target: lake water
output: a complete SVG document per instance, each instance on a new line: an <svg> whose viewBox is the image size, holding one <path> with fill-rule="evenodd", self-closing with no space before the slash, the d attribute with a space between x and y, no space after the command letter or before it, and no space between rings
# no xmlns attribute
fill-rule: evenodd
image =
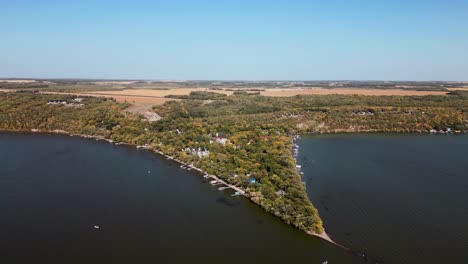
<svg viewBox="0 0 468 264"><path fill-rule="evenodd" d="M269 215L243 197L231 197L229 192L222 192L207 183L201 175L181 169L178 164L168 161L148 152L91 140L62 136L2 133L0 137L0 263L285 263L303 262L320 264L327 259L329 264L340 263L361 263L360 259L315 237L311 237ZM342 197L346 199L358 199L355 197ZM353 236L361 233L353 231Z"/></svg>
<svg viewBox="0 0 468 264"><path fill-rule="evenodd" d="M354 249L360 250L386 263L468 263L468 135L363 135L334 135L306 136L299 141L300 151L298 162L302 166L309 196L317 208L325 224L327 231L334 240Z"/></svg>

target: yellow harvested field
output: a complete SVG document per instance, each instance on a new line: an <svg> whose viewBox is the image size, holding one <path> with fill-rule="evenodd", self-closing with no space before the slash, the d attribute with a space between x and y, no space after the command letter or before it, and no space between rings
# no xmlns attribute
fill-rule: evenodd
<svg viewBox="0 0 468 264"><path fill-rule="evenodd" d="M0 82L15 83L32 83L37 81L35 80L28 80L12 79L14 80L6 79L0 79Z"/></svg>
<svg viewBox="0 0 468 264"><path fill-rule="evenodd" d="M468 91L468 86L464 86L463 88L448 88L448 90L453 91Z"/></svg>
<svg viewBox="0 0 468 264"><path fill-rule="evenodd" d="M361 95L372 95L376 96L393 95L407 96L412 95L420 96L429 95L444 95L447 93L443 91L416 91L397 89L390 89L386 90L380 89L360 89L342 88L330 89L320 88L298 89L288 89L274 88L261 91L261 95L270 96L279 96L311 95L316 94L320 95L331 94L339 94L350 95L354 94ZM228 95L232 95L233 91L217 90L210 90L206 88L182 88L178 89L162 90L140 89L130 89L118 91L98 91L88 92L87 94L103 95L115 97L116 96L123 96L136 97L140 96L161 97L169 95L188 95L193 91L207 91L221 93Z"/></svg>
<svg viewBox="0 0 468 264"><path fill-rule="evenodd" d="M98 94L115 95L138 96L142 96L163 97L169 95L189 95L193 91L206 91L223 93L228 95L232 95L233 91L211 90L204 88L175 88L167 90L139 89L130 89L115 91L96 91L86 92L89 94Z"/></svg>
<svg viewBox="0 0 468 264"><path fill-rule="evenodd" d="M234 91L216 90L211 90L207 88L176 88L168 90L138 89L131 89L112 91L95 91L75 93L59 92L45 92L43 93L60 94L70 94L80 96L92 96L113 98L120 102L124 102L144 104L161 104L170 100L176 100L178 99L164 98L164 96L171 95L188 95L193 91L207 91L221 93L228 95L232 95ZM265 96L274 96L274 97L302 95L324 95L328 94L359 95L385 96L387 95L408 96L413 95L417 96L432 95L444 95L448 92L440 91L415 91L396 89L382 90L384 89L363 89L341 88L331 89L319 88L297 89L274 88L259 92ZM468 90L468 86L467 88L454 88L448 90ZM10 92L14 90L4 90L0 89L0 91ZM254 91L246 91L250 93Z"/></svg>
<svg viewBox="0 0 468 264"><path fill-rule="evenodd" d="M414 95L418 96L431 95L444 95L447 93L443 91L417 91L397 89L390 89L386 90L380 89L362 89L340 88L333 89L317 88L311 89L270 89L260 93L263 95L268 96L285 96L306 95L310 95L314 94L321 95L333 94L354 95L361 95L384 96L394 95L401 96L407 96Z"/></svg>

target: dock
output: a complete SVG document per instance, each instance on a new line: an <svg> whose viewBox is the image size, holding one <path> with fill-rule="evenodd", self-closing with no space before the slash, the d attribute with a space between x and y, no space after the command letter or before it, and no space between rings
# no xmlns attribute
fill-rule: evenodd
<svg viewBox="0 0 468 264"><path fill-rule="evenodd" d="M206 178L210 178L214 180L210 181L210 182L213 186L222 185L226 185L218 188L218 190L233 189L235 192L235 194L231 196L234 196L241 195L245 196L245 191L238 187L237 186L226 183L225 181L220 179L216 176L214 175L206 174L202 177Z"/></svg>
<svg viewBox="0 0 468 264"><path fill-rule="evenodd" d="M165 154L161 151L154 149L152 149L152 151L161 155L165 157L169 160L173 160L181 164L181 166L185 166L185 169L192 170L192 169L201 173L205 175L203 177L207 179L210 178L213 180L210 183L213 181L216 181L216 185L224 185L228 188L234 189L235 193L233 196L235 195L239 195L246 196L246 191L241 188L237 186L228 183L214 175L209 174L201 169L197 167L192 164L189 164Z"/></svg>

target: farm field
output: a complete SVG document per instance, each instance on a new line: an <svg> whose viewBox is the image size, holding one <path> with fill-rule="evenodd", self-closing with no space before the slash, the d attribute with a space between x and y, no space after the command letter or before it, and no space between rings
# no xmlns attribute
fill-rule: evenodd
<svg viewBox="0 0 468 264"><path fill-rule="evenodd" d="M445 95L446 91L419 91L413 90L391 89L386 90L380 89L338 88L332 89L320 88L298 89L285 89L274 88L270 89L266 89L260 92L261 95L268 96L282 97L284 96L307 95L313 95L317 94L322 95L332 94L357 95L364 95L387 96L396 95L407 96L414 95L418 96L431 95ZM176 88L174 89L163 90L141 89L128 89L116 91L95 91L87 92L86 94L102 95L111 96L118 100L117 95L120 99L125 98L128 100L143 101L142 97L164 97L168 95L188 95L193 91L207 91L221 93L228 95L232 95L234 91L220 90L211 90L207 88Z"/></svg>

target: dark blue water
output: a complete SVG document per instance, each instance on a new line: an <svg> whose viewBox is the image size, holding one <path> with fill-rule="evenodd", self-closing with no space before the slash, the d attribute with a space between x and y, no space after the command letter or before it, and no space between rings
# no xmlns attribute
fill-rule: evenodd
<svg viewBox="0 0 468 264"><path fill-rule="evenodd" d="M309 196L317 208L331 237L344 245L361 250L379 259L384 263L468 263L468 135L369 135L345 135L307 136L300 140L300 155L298 161L302 166Z"/></svg>
<svg viewBox="0 0 468 264"><path fill-rule="evenodd" d="M319 264L326 260L330 263L361 263L359 259L319 239L309 236L269 215L243 197L231 197L229 192L221 192L207 183L200 175L180 169L178 164L169 162L149 152L83 139L61 136L14 134L0 134L0 263L285 263L303 262Z"/></svg>

